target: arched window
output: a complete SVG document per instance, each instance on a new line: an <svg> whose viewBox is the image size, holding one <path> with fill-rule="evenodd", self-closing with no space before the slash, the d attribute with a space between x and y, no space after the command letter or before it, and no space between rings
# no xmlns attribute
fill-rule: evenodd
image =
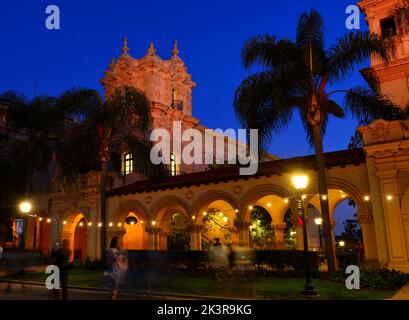
<svg viewBox="0 0 409 320"><path fill-rule="evenodd" d="M133 172L133 156L131 152L129 152L123 154L122 165L122 174L125 175L129 174Z"/></svg>
<svg viewBox="0 0 409 320"><path fill-rule="evenodd" d="M170 155L170 168L171 176L176 176L177 172L176 163L176 159L174 154L172 152Z"/></svg>

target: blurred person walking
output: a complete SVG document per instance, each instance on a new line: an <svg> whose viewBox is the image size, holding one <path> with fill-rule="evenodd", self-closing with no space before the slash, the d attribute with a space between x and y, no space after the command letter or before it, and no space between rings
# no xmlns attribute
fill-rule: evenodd
<svg viewBox="0 0 409 320"><path fill-rule="evenodd" d="M110 273L111 295L111 299L116 301L118 294L120 285L124 284L126 275L128 268L128 260L124 252L121 252L119 241L119 237L114 237L111 241L108 259L110 266Z"/></svg>

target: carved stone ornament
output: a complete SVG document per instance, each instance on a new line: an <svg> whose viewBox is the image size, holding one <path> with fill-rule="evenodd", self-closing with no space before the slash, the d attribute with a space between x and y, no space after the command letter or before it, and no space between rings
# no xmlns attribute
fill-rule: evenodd
<svg viewBox="0 0 409 320"><path fill-rule="evenodd" d="M149 204L152 202L152 195L151 197L150 195L146 197L145 200L146 203Z"/></svg>
<svg viewBox="0 0 409 320"><path fill-rule="evenodd" d="M186 199L191 200L193 198L194 194L192 191L187 191L185 195Z"/></svg>
<svg viewBox="0 0 409 320"><path fill-rule="evenodd" d="M389 123L386 121L382 120L377 120L368 127L372 130L373 140L376 143L381 143L391 141L391 137L389 131Z"/></svg>
<svg viewBox="0 0 409 320"><path fill-rule="evenodd" d="M238 185L237 185L233 187L233 193L236 194L240 194L242 191L242 187Z"/></svg>

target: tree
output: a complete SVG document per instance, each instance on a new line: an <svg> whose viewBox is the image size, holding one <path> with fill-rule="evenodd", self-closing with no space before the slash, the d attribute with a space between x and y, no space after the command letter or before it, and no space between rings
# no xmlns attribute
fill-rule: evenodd
<svg viewBox="0 0 409 320"><path fill-rule="evenodd" d="M262 70L247 77L236 90L234 101L235 112L242 126L259 130L260 149L264 150L273 137L286 127L291 119L295 109L299 111L306 131L309 143L315 147L315 152L319 193L327 196L326 172L322 138L325 132L330 115L342 119L347 111L361 120L383 118L387 120L403 117L401 109L388 100L373 88L361 86L348 90L329 91L327 87L347 78L357 65L363 62L373 54L388 62L389 56L385 43L379 36L366 32L352 32L337 40L336 44L329 49L325 49L324 25L321 15L316 11L312 10L301 15L297 27L296 40L280 39L273 35L258 35L245 42L241 56L246 70L255 65L261 66ZM327 257L330 275L335 272L335 258L333 250L328 203L320 197ZM343 107L331 99L333 95L341 92L345 94Z"/></svg>
<svg viewBox="0 0 409 320"><path fill-rule="evenodd" d="M252 240L257 246L259 248L267 248L271 249L274 243L274 231L272 225L272 219L270 215L264 208L259 206L255 206L251 214L250 236Z"/></svg>
<svg viewBox="0 0 409 320"><path fill-rule="evenodd" d="M8 105L7 116L7 124L9 128L9 133L7 137L7 141L8 149L6 153L9 161L14 161L17 159L16 155L22 156L25 161L25 189L26 197L30 197L32 192L32 177L34 171L43 171L48 168L52 153L53 143L53 136L57 135L62 125L64 119L63 115L56 106L56 98L49 96L37 96L30 101L22 94L12 91L8 91L0 95L0 100Z"/></svg>
<svg viewBox="0 0 409 320"><path fill-rule="evenodd" d="M131 151L133 155L133 165L141 174L150 179L155 180L165 175L164 167L160 166L154 166L150 159L150 152L152 145L149 139L149 135L152 128L150 102L144 93L132 87L124 86L116 89L112 95L103 100L97 91L83 88L69 90L61 95L57 103L64 111L65 115L72 120L63 139L59 143L57 147L57 157L61 171L61 176L66 182L75 181L79 174L96 167L100 170L100 208L102 225L101 230L101 260L106 261L106 200L107 180L109 169L109 164L120 158L124 151Z"/></svg>

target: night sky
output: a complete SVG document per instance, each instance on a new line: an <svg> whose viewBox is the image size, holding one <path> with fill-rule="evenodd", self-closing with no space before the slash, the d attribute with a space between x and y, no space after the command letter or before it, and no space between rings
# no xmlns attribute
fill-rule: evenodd
<svg viewBox="0 0 409 320"><path fill-rule="evenodd" d="M351 0L319 0L297 1L280 0L226 1L139 1L135 0L63 1L2 0L0 4L0 33L2 46L0 52L0 92L10 89L20 91L33 98L34 93L56 95L70 88L79 86L94 88L102 92L102 87L99 82L110 61L120 55L123 37L127 37L131 56L139 58L145 55L150 42L154 42L158 55L165 59L170 58L173 40L177 38L181 57L185 62L193 79L198 85L193 92L193 115L201 120L202 124L212 128L239 128L232 107L234 91L249 72L245 71L240 60L240 54L243 43L252 36L267 33L294 39L298 17L304 11L314 8L322 13L326 26L327 46L333 44L336 39L348 31L345 26L346 15L345 10L348 5L356 3ZM297 113L285 131L273 141L270 151L281 157L293 157L312 153L305 139L305 135ZM356 128L356 121L349 117L345 120L332 119L324 141L325 151L345 149ZM45 26L45 7L52 4L58 5L61 12L61 30L48 30ZM347 82L338 84L337 88L346 89L364 82L357 69L356 75ZM342 204L336 214L344 216L352 213ZM363 31L367 27L361 14L361 27ZM337 231L342 230L341 223L337 223ZM342 94L335 99L342 103Z"/></svg>

